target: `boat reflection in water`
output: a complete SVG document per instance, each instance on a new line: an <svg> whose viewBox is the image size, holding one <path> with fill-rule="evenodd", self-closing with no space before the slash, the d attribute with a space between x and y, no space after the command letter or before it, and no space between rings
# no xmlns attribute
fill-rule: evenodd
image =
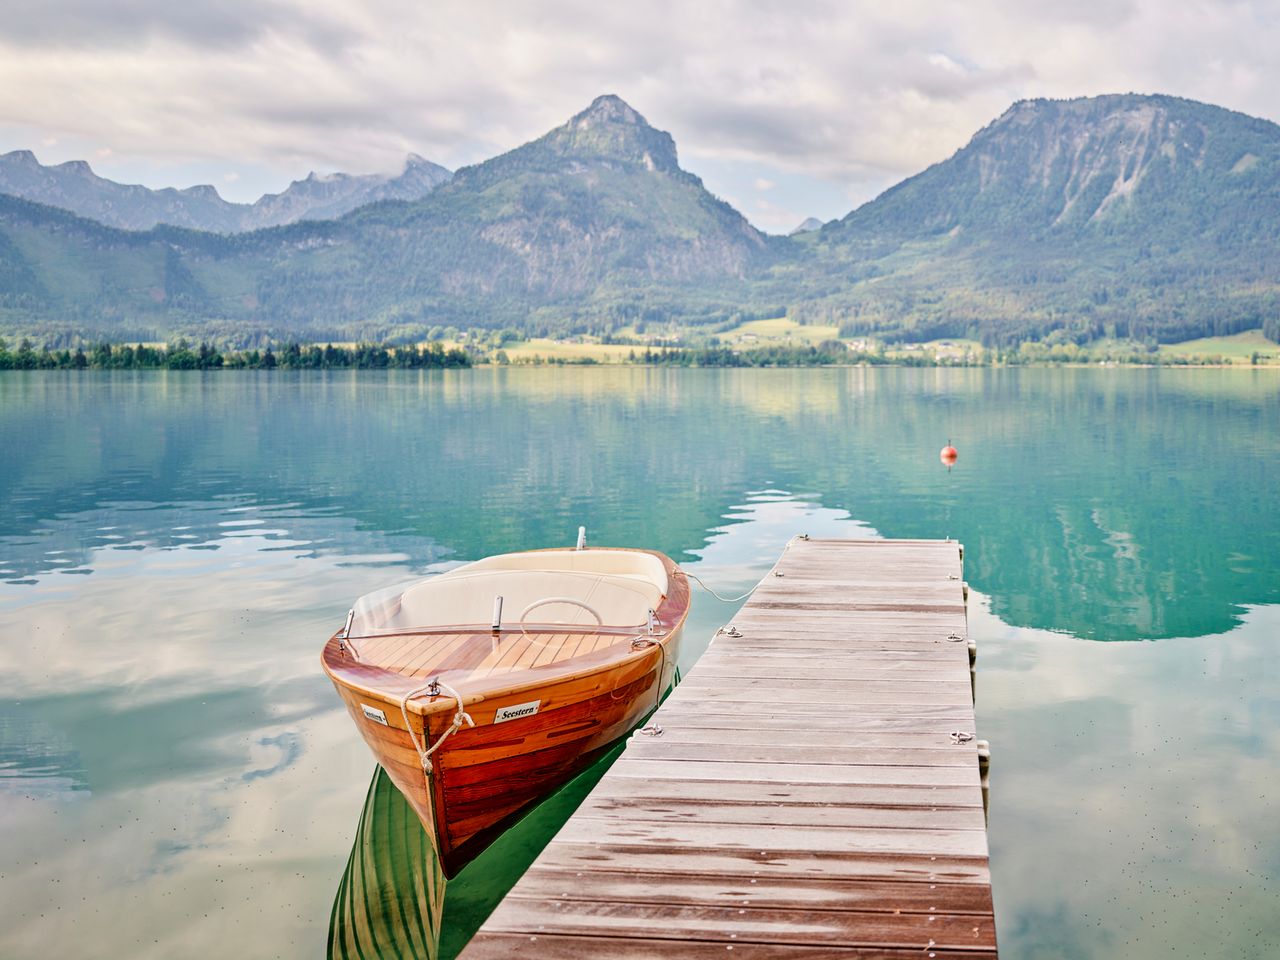
<svg viewBox="0 0 1280 960"><path fill-rule="evenodd" d="M444 905L445 879L436 850L416 813L379 765L375 770L363 808L349 860L336 894L330 920L328 954L331 960L350 958L399 957L405 960L434 960L439 954L440 928Z"/></svg>
<svg viewBox="0 0 1280 960"><path fill-rule="evenodd" d="M586 797L624 748L619 742L597 762L554 793L498 839L454 879L447 883L434 846L414 810L381 767L376 767L358 825L351 855L335 896L329 927L328 960L369 960L392 956L405 960L435 960L456 956L506 893Z"/></svg>

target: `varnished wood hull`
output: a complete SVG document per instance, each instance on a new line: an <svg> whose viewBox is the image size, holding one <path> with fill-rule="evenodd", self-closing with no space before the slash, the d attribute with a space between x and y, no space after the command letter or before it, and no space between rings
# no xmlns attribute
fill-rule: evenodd
<svg viewBox="0 0 1280 960"><path fill-rule="evenodd" d="M680 631L637 663L558 683L540 691L541 711L530 718L494 724L497 710L530 700L528 690L467 707L477 726L453 733L435 757L430 774L425 772L404 725L398 700L356 692L335 680L335 686L374 756L419 816L437 846L446 877L452 877L500 833L542 799L590 765L652 712L673 682ZM450 714L427 717L426 737L433 742L453 718ZM389 726L369 721L363 712L364 705L384 711ZM410 713L410 722L422 723L424 718ZM414 727L421 743L423 728Z"/></svg>
<svg viewBox="0 0 1280 960"><path fill-rule="evenodd" d="M681 631L688 604L688 583L680 576L662 613L670 631L652 646L630 649L615 661L599 660L567 676L551 675L536 684L536 672L520 674L521 682L510 690L493 690L474 702L465 693L467 710L476 725L453 732L431 759L430 770L425 770L406 727L399 697L417 684L405 679L397 686L364 666L345 666L337 634L325 648L325 666L360 733L391 780L414 808L436 847L446 877L452 877L513 822L600 757L653 711L674 680ZM408 718L420 743L434 743L454 720L453 701L447 698L448 709L424 709L414 700ZM534 715L495 723L500 710L537 700L539 704ZM370 720L365 708L381 711L387 724Z"/></svg>

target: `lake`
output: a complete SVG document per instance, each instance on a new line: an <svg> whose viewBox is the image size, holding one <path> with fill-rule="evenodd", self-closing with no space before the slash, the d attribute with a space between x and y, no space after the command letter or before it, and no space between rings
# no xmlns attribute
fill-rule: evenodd
<svg viewBox="0 0 1280 960"><path fill-rule="evenodd" d="M965 543L971 631L978 644L978 734L993 744L989 837L1000 946L1008 958L1270 958L1280 952L1280 391L1277 370L958 369L677 370L584 367L355 374L0 373L0 907L0 956L25 957L321 956L375 765L318 665L319 649L360 593L495 552L571 544L581 523L593 544L645 546L667 552L721 592L745 590L766 571L791 535L954 538ZM567 795L551 800L448 886L442 954L454 953L573 805ZM696 592L681 659L686 671L735 608ZM961 453L951 472L937 458L949 438Z"/></svg>

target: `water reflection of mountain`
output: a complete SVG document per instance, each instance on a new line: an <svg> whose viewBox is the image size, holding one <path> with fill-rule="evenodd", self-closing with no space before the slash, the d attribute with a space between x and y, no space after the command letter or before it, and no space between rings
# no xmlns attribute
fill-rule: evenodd
<svg viewBox="0 0 1280 960"><path fill-rule="evenodd" d="M89 787L79 753L67 736L36 718L0 712L0 793L29 797L57 797L61 799L89 794Z"/></svg>
<svg viewBox="0 0 1280 960"><path fill-rule="evenodd" d="M0 716L0 788L7 777L26 783L28 793L48 793L37 780L52 778L70 790L91 791L97 797L159 784L178 778L198 778L225 773L251 780L278 774L298 759L303 748L297 732L317 715L332 708L329 687L318 679L304 678L278 683L271 688L193 689L192 678L169 681L168 696L157 695L140 683L131 688L70 689L60 694L26 696L5 706ZM247 739L260 749L268 761L263 766L244 771ZM79 678L67 676L64 683L74 687ZM157 749L158 731L163 731L163 749Z"/></svg>
<svg viewBox="0 0 1280 960"><path fill-rule="evenodd" d="M309 375L122 375L10 374L0 377L0 440L12 454L0 476L0 577L17 581L53 571L86 572L96 550L217 545L222 538L255 534L289 541L289 547L374 561L391 556L414 565L570 540L581 522L597 542L641 542L676 555L698 547L745 490L774 486L802 492L867 522L888 536L953 536L968 545L968 576L1008 622L1109 639L1195 635L1226 630L1242 604L1280 602L1280 522L1269 500L1276 484L1280 391L1264 371L964 370L839 370L692 371L627 368ZM961 464L949 475L936 466L936 449L950 436L961 449Z"/></svg>
<svg viewBox="0 0 1280 960"><path fill-rule="evenodd" d="M230 539L253 538L262 550L288 551L297 556L339 555L361 565L408 564L420 568L443 558L449 553L427 537L404 532L388 532L364 526L330 506L305 507L298 503L260 502L250 495L224 494L206 502L170 503L143 500L117 503L103 502L81 512L61 512L40 520L28 534L0 537L0 578L11 583L35 582L31 579L47 574L86 575L93 573L97 551L170 550L182 549L219 550Z"/></svg>

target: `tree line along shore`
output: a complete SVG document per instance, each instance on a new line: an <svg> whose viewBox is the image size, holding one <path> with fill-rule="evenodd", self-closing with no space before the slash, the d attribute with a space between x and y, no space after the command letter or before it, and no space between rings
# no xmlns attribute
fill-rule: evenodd
<svg viewBox="0 0 1280 960"><path fill-rule="evenodd" d="M12 350L0 340L0 369L54 369L137 370L160 369L195 370L237 369L418 369L471 367L474 359L464 350L437 343L415 346L376 344L358 344L353 346L288 343L274 349L269 345L262 349L224 350L207 343L193 345L181 340L168 346L95 344L89 347L53 349L46 346L37 348L26 339Z"/></svg>
<svg viewBox="0 0 1280 960"><path fill-rule="evenodd" d="M1092 364L1150 366L1227 365L1249 361L1252 365L1275 365L1277 354L1256 352L1247 358L1167 354L1136 348L1093 353L1071 344L1026 343L1017 348L941 355L924 352L890 352L880 349L857 350L835 340L812 344L768 345L735 349L724 345L643 347L606 358L536 354L511 357L501 348L490 350L434 342L416 345L367 343L350 345L288 343L257 348L230 349L182 340L166 345L100 343L72 348L37 347L26 338L13 348L0 339L0 370L357 370L469 368L479 365L545 366L642 365L646 366L744 368L842 366L967 367Z"/></svg>

